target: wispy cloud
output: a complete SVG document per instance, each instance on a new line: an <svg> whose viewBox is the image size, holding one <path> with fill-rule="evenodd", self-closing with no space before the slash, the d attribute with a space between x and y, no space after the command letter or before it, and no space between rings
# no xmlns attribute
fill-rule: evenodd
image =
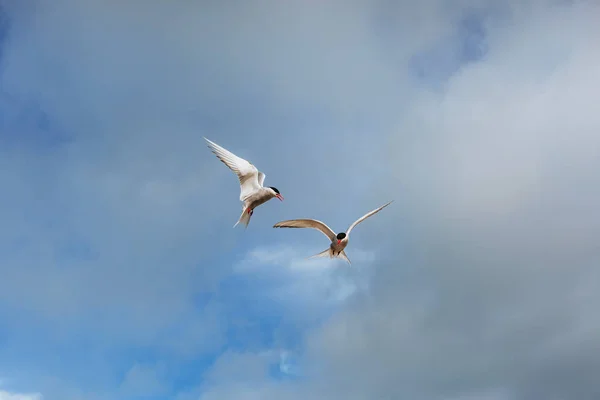
<svg viewBox="0 0 600 400"><path fill-rule="evenodd" d="M0 400L41 400L44 398L40 395L42 394L34 393L25 393L27 394L19 393L13 393L5 391L0 390Z"/></svg>
<svg viewBox="0 0 600 400"><path fill-rule="evenodd" d="M166 381L165 370L165 366L160 364L156 365L151 365L135 364L127 372L119 389L124 397L131 398L159 396L165 396L168 392L169 387Z"/></svg>
<svg viewBox="0 0 600 400"><path fill-rule="evenodd" d="M339 304L360 290L368 290L369 267L375 258L372 252L353 249L353 258L356 262L355 267L350 267L341 259L320 258L316 259L308 259L307 255L316 252L304 246L300 248L295 248L287 244L264 246L252 250L234 269L237 274L244 275L246 279L251 279L251 275L256 274L260 280L270 280L268 291L271 296L278 301L299 306L317 303L319 308L325 310L327 306Z"/></svg>

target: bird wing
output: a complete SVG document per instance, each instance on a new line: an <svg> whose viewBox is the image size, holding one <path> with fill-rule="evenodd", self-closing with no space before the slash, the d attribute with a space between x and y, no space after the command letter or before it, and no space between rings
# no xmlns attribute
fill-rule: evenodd
<svg viewBox="0 0 600 400"><path fill-rule="evenodd" d="M221 161L233 171L238 177L240 184L240 201L244 201L251 194L262 187L265 175L263 173L259 172L257 168L246 160L237 156L229 151L206 138L203 138L208 142L208 146L217 157Z"/></svg>
<svg viewBox="0 0 600 400"><path fill-rule="evenodd" d="M346 232L346 235L349 236L352 229L357 225L366 219L375 214L393 202L393 200L386 204L366 214L357 220L350 226Z"/></svg>
<svg viewBox="0 0 600 400"><path fill-rule="evenodd" d="M264 185L264 182L266 175L263 173L259 171L258 174L258 182L261 187L265 186Z"/></svg>
<svg viewBox="0 0 600 400"><path fill-rule="evenodd" d="M293 219L295 220L290 220L282 221L277 223L272 227L277 228L311 228L316 229L320 231L332 241L336 238L335 232L324 223L320 221L312 219Z"/></svg>

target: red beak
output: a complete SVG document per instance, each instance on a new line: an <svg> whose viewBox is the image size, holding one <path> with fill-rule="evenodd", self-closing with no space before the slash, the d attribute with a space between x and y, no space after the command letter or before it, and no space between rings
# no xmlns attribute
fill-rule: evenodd
<svg viewBox="0 0 600 400"><path fill-rule="evenodd" d="M281 201L285 200L284 199L282 195L280 194L276 194L276 197Z"/></svg>
<svg viewBox="0 0 600 400"><path fill-rule="evenodd" d="M341 242L341 240L338 240L338 244L342 243Z"/></svg>

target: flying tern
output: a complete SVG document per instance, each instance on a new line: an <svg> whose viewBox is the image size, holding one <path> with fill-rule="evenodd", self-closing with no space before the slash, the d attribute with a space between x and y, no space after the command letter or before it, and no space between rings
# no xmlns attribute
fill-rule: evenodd
<svg viewBox="0 0 600 400"><path fill-rule="evenodd" d="M320 231L332 241L329 248L309 258L322 257L328 256L331 258L344 258L350 265L351 263L344 250L348 244L349 240L349 235L353 228L366 219L375 214L393 202L393 200L386 204L366 214L354 222L350 226L346 232L341 232L337 234L329 227L324 223L318 220L310 219L298 219L282 221L277 223L272 227L277 228L312 228Z"/></svg>
<svg viewBox="0 0 600 400"><path fill-rule="evenodd" d="M238 221L233 227L235 228L238 224L242 223L247 227L253 214L255 208L274 198L283 201L283 197L277 188L273 187L264 187L263 185L266 175L258 170L253 164L229 151L206 138L203 138L208 142L208 146L217 157L221 161L237 175L240 183L240 201L243 203L242 208L242 213Z"/></svg>

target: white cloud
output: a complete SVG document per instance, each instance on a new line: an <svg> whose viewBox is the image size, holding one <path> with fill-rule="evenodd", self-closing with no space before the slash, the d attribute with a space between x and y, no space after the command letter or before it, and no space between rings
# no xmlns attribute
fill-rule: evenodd
<svg viewBox="0 0 600 400"><path fill-rule="evenodd" d="M252 250L246 256L234 269L238 274L251 275L255 274L268 277L273 280L266 290L273 299L293 307L301 309L305 307L315 311L314 307L325 309L325 307L339 305L358 292L365 292L368 288L370 268L376 256L371 252L355 249L347 251L354 261L352 265L348 265L344 260L327 258L307 259L306 254L310 255L312 251L305 246L300 247L284 244L278 245L262 246Z"/></svg>
<svg viewBox="0 0 600 400"><path fill-rule="evenodd" d="M286 375L293 376L298 375L300 371L295 358L293 352L287 351L280 351L280 359L279 368L282 373Z"/></svg>
<svg viewBox="0 0 600 400"><path fill-rule="evenodd" d="M17 393L0 390L0 400L43 400L43 396L41 394L37 393Z"/></svg>
<svg viewBox="0 0 600 400"><path fill-rule="evenodd" d="M127 397L144 397L165 395L168 388L165 379L166 370L165 366L160 364L156 365L150 365L137 363L128 370L120 387L120 392Z"/></svg>

